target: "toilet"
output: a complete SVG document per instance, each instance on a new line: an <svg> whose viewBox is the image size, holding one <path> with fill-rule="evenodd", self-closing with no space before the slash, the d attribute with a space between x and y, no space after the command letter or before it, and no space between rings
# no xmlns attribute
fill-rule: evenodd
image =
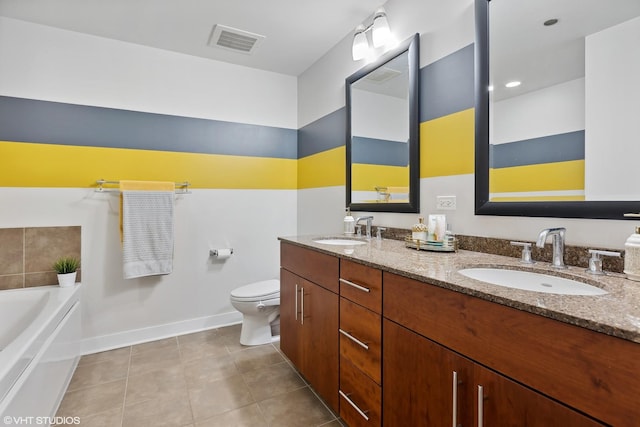
<svg viewBox="0 0 640 427"><path fill-rule="evenodd" d="M240 343L248 346L266 344L279 339L279 335L272 334L272 329L279 331L280 295L280 282L277 278L271 280L261 281L242 286L233 290L230 295L230 299L232 306L243 314L243 320L241 332Z"/></svg>

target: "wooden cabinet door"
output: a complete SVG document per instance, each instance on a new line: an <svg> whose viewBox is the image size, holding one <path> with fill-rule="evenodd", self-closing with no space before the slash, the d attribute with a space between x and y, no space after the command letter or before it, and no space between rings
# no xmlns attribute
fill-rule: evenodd
<svg viewBox="0 0 640 427"><path fill-rule="evenodd" d="M300 320L300 291L303 279L296 275L285 269L281 269L280 280L280 348L293 364L300 369L302 360L302 333Z"/></svg>
<svg viewBox="0 0 640 427"><path fill-rule="evenodd" d="M475 419L474 426L529 427L582 427L603 426L603 425L561 404L494 372L480 366L476 365L474 374L475 382L474 393Z"/></svg>
<svg viewBox="0 0 640 427"><path fill-rule="evenodd" d="M467 391L472 379L473 365L468 361L447 350L443 347L385 318L383 324L383 426L452 426L455 420L457 426L471 426L472 410ZM456 381L454 388L454 377Z"/></svg>
<svg viewBox="0 0 640 427"><path fill-rule="evenodd" d="M338 295L306 280L303 280L300 297L301 323L301 328L303 332L303 358L301 370L311 385L330 407L334 412L339 413L338 393L339 383L338 354L338 314L339 306Z"/></svg>

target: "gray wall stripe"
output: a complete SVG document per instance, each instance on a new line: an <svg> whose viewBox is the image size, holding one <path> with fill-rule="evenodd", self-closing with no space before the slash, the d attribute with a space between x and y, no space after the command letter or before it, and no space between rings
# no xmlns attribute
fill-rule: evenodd
<svg viewBox="0 0 640 427"><path fill-rule="evenodd" d="M342 146L346 145L346 107L343 107L303 127L298 130L298 158L301 158Z"/></svg>
<svg viewBox="0 0 640 427"><path fill-rule="evenodd" d="M0 96L0 140L54 144L198 153L297 159L297 130L167 115L26 99Z"/></svg>
<svg viewBox="0 0 640 427"><path fill-rule="evenodd" d="M475 104L474 83L474 45L471 44L441 59L422 68L420 72L420 123L472 108Z"/></svg>
<svg viewBox="0 0 640 427"><path fill-rule="evenodd" d="M420 123L429 120L472 108L475 102L474 83L474 45L471 44L433 63L426 66L420 70ZM298 131L298 158L304 157L345 145L346 131L346 106L305 126Z"/></svg>
<svg viewBox="0 0 640 427"><path fill-rule="evenodd" d="M408 166L409 158L409 151L407 143L361 137L353 137L352 142L352 163L394 166Z"/></svg>
<svg viewBox="0 0 640 427"><path fill-rule="evenodd" d="M585 130L572 132L495 145L490 145L490 167L495 168L499 168L548 163L576 160L583 160L585 157Z"/></svg>

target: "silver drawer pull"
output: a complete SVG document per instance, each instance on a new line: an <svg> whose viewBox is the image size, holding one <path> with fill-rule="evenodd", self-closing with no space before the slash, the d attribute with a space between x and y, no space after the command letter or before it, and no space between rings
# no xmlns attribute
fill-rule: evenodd
<svg viewBox="0 0 640 427"><path fill-rule="evenodd" d="M295 310L294 308L295 314L295 319L297 322L298 318L298 285L296 282L295 287Z"/></svg>
<svg viewBox="0 0 640 427"><path fill-rule="evenodd" d="M301 325L305 324L304 323L304 288L302 287L300 288L301 296L301 318L300 316Z"/></svg>
<svg viewBox="0 0 640 427"><path fill-rule="evenodd" d="M369 346L365 343L359 340L349 333L341 329L339 329L339 332L344 335L351 340L360 346L367 350L369 350Z"/></svg>
<svg viewBox="0 0 640 427"><path fill-rule="evenodd" d="M346 394L341 390L339 390L339 394L360 414L365 420L369 421L369 417L366 415L365 411L363 411L349 398L347 394Z"/></svg>
<svg viewBox="0 0 640 427"><path fill-rule="evenodd" d="M477 426L479 427L483 427L483 419L484 413L483 402L484 398L483 387L482 385L478 385L478 394L477 398L478 402L477 401L478 406L477 413L478 419Z"/></svg>
<svg viewBox="0 0 640 427"><path fill-rule="evenodd" d="M340 282L355 288L364 292L370 293L370 289L362 286L350 281L340 278L339 279Z"/></svg>
<svg viewBox="0 0 640 427"><path fill-rule="evenodd" d="M453 382L452 386L453 391L452 398L452 427L457 427L457 418L458 396L458 373L455 371L453 371Z"/></svg>

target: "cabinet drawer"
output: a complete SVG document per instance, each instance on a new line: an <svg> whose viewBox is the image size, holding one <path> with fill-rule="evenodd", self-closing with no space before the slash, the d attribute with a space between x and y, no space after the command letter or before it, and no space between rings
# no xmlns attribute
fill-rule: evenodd
<svg viewBox="0 0 640 427"><path fill-rule="evenodd" d="M640 368L640 345L624 340L449 290L385 272L384 277L384 316L518 382L526 385L608 424L619 426L637 425L640 414L637 398L640 394L640 382L636 380Z"/></svg>
<svg viewBox="0 0 640 427"><path fill-rule="evenodd" d="M382 272L383 271L343 259L340 263L340 295L369 309L377 313L381 313L382 307Z"/></svg>
<svg viewBox="0 0 640 427"><path fill-rule="evenodd" d="M381 387L365 375L353 365L350 361L341 356L340 363L340 415L349 427L372 426L381 426Z"/></svg>
<svg viewBox="0 0 640 427"><path fill-rule="evenodd" d="M340 298L340 354L351 361L356 366L377 383L381 384L381 316L344 298Z"/></svg>
<svg viewBox="0 0 640 427"><path fill-rule="evenodd" d="M338 281L339 273L339 259L335 257L291 244L282 242L281 247L280 262L282 267L335 293L339 291Z"/></svg>

